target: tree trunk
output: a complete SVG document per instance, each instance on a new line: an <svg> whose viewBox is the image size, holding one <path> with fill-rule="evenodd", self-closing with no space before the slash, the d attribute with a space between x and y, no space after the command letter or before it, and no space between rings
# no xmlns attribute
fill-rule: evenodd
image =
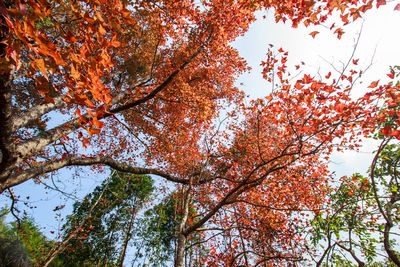
<svg viewBox="0 0 400 267"><path fill-rule="evenodd" d="M396 253L392 248L391 244L390 243L390 231L393 226L392 212L393 206L398 200L396 193L391 194L391 198L386 207L386 222L384 230L384 248L389 257L392 262L396 264L396 266L400 266L400 259Z"/></svg>
<svg viewBox="0 0 400 267"><path fill-rule="evenodd" d="M132 230L135 218L137 214L139 209L138 208L134 208L132 213L132 217L130 219L124 240L123 248L121 253L119 257L119 262L118 266L121 267L123 266L124 259L126 255L126 252L129 240L131 239L132 234Z"/></svg>
<svg viewBox="0 0 400 267"><path fill-rule="evenodd" d="M186 192L183 205L182 214L182 218L180 222L178 227L177 240L177 245L175 259L175 267L183 267L184 265L185 248L187 239L187 233L185 232L186 228L186 225L189 212L189 204L191 200L191 188L189 187Z"/></svg>
<svg viewBox="0 0 400 267"><path fill-rule="evenodd" d="M8 67L4 62L2 68L0 71L0 189L2 183L12 171L13 163L15 160L15 152L14 154L15 146L12 136L12 96L11 85L13 69L11 63ZM5 21L5 13L0 16L0 58L3 62L7 53L7 47L6 43L9 33L9 29ZM11 6L12 1L0 1L0 9L6 10L5 9Z"/></svg>
<svg viewBox="0 0 400 267"><path fill-rule="evenodd" d="M186 241L186 237L183 233L179 233L178 236L177 249L175 263L175 267L183 267L184 265L184 260Z"/></svg>

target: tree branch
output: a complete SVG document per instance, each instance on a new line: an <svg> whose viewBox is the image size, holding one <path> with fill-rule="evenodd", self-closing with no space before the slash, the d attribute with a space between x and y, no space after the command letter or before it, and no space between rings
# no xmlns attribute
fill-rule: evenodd
<svg viewBox="0 0 400 267"><path fill-rule="evenodd" d="M12 129L12 97L10 84L11 80L10 75L10 71L0 75L0 172L10 171L9 167L11 163L15 161L15 157L14 152L15 147L11 129Z"/></svg>
<svg viewBox="0 0 400 267"><path fill-rule="evenodd" d="M183 184L187 184L188 180L174 176L156 169L148 168L134 167L124 163L119 162L109 157L103 157L99 156L90 158L79 157L75 157L71 156L57 161L49 162L44 162L39 166L22 171L13 175L9 177L5 183L1 184L0 189L0 193L6 189L13 186L20 184L34 177L50 172L60 169L67 166L87 166L101 164L109 166L114 169L119 171L136 174L151 174L159 176L164 178L170 181Z"/></svg>
<svg viewBox="0 0 400 267"><path fill-rule="evenodd" d="M38 119L45 114L46 114L51 111L62 107L66 104L61 96L54 98L54 103L48 103L35 106L28 110L22 112L13 117L13 124L11 130L13 132L14 132L20 128L25 126L34 121Z"/></svg>

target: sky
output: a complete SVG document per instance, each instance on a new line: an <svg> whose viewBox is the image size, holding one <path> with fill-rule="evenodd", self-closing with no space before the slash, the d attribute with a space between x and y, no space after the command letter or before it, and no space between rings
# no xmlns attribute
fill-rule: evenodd
<svg viewBox="0 0 400 267"><path fill-rule="evenodd" d="M272 11L258 13L258 20L251 25L249 31L234 43L240 54L248 63L252 70L238 78L237 86L242 89L252 98L262 97L267 95L272 87L262 79L260 62L266 59L266 53L270 43L277 48L281 47L290 53L287 64L291 68L303 61L305 62L304 72L313 76L319 71L324 75L332 70L330 63L340 68L342 62L347 61L352 53L355 41L362 28L361 37L354 57L359 59L359 66L366 66L373 63L362 80L353 91L355 96L363 94L371 82L380 79L384 81L390 66L400 64L400 54L398 50L400 42L400 36L395 29L400 25L400 11L394 11L394 7L399 1L393 1L385 6L381 6L378 10L370 10L362 19L343 28L345 32L340 41L330 30L322 26L291 28L289 24L275 23ZM54 191L46 191L41 187L30 181L14 188L16 195L30 195L29 202L31 206L38 206L27 211L50 237L55 237L59 228L63 223L61 219L72 211L71 204L74 202ZM372 151L377 148L376 142L365 140L364 145L358 152L335 153L331 161L330 167L338 176L349 175L356 172L366 173L372 158ZM68 171L61 174L67 182L54 181L62 189L70 189L72 184L81 197L90 192L103 179L105 175L95 175L89 172L79 179L70 180L74 173ZM0 196L0 207L12 205L8 199ZM52 211L56 206L68 205L58 213ZM308 34L314 31L320 32L314 39ZM267 19L262 19L265 14ZM51 179L47 183L52 184ZM52 235L50 231L56 231Z"/></svg>

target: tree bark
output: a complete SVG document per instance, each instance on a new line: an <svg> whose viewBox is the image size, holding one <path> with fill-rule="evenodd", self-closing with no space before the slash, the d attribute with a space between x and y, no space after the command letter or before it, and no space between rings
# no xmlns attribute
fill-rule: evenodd
<svg viewBox="0 0 400 267"><path fill-rule="evenodd" d="M183 211L181 220L178 227L177 240L177 245L175 259L175 267L183 267L184 265L184 260L186 243L187 239L186 226L187 221L189 212L189 204L191 200L191 187L189 187L186 192L183 205Z"/></svg>
<svg viewBox="0 0 400 267"><path fill-rule="evenodd" d="M390 231L393 226L392 212L393 206L397 201L398 200L396 194L397 193L393 193L390 200L387 205L386 208L386 212L385 216L386 220L384 231L384 248L389 257L392 262L396 264L396 266L400 266L400 259L396 253L392 248L391 244L390 243Z"/></svg>
<svg viewBox="0 0 400 267"><path fill-rule="evenodd" d="M177 252L175 263L175 267L183 267L184 265L185 248L186 244L186 237L183 233L179 233L178 235L177 248Z"/></svg>
<svg viewBox="0 0 400 267"><path fill-rule="evenodd" d="M9 33L8 27L5 21L5 17L8 14L1 14L0 19L0 59L3 61L4 69L0 70L0 141L0 173L6 173L7 175L11 174L13 162L15 161L15 157L14 153L15 147L11 129L12 129L12 92L11 88L12 74L12 68L11 64L7 66L5 63L5 59L7 55L7 40ZM4 10L11 6L12 1L0 1L0 9ZM1 177L0 182L1 184Z"/></svg>
<svg viewBox="0 0 400 267"><path fill-rule="evenodd" d="M124 257L125 259L128 243L132 236L132 230L134 222L134 221L139 210L139 208L133 208L132 217L131 216L129 223L128 221L128 226L124 240L123 248L118 261L119 261L119 267L123 267Z"/></svg>

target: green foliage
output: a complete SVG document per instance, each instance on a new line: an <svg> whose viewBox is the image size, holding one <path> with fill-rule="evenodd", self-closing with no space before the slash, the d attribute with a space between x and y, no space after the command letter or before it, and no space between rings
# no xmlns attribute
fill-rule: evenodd
<svg viewBox="0 0 400 267"><path fill-rule="evenodd" d="M23 243L16 230L16 228L11 225L4 224L4 220L6 213L4 208L2 211L2 215L0 218L0 266L5 267L19 266L24 267L33 266L33 262L30 257Z"/></svg>
<svg viewBox="0 0 400 267"><path fill-rule="evenodd" d="M121 244L126 236L131 234L126 232L129 227L127 225L134 220L137 214L142 207L149 199L154 189L153 184L153 180L148 176L137 176L114 171L111 177L96 188L92 193L88 194L82 202L75 202L73 212L68 218L63 228L66 237L73 235L64 252L59 256L69 263L64 266L93 266L94 263L104 266L112 266L116 264L121 256Z"/></svg>
<svg viewBox="0 0 400 267"><path fill-rule="evenodd" d="M19 226L15 222L8 224L4 224L4 218L7 213L4 208L0 220L0 266L4 267L13 266L13 267L38 266L39 263L55 244L55 242L47 239L37 226L32 218L28 218L26 217L21 219ZM64 264L58 259L56 259L51 266L63 266Z"/></svg>
<svg viewBox="0 0 400 267"><path fill-rule="evenodd" d="M311 223L313 232L311 238L312 244L316 247L321 243L326 243L337 253L342 249L339 245L352 250L356 249L371 263L376 255L376 245L371 237L370 228L370 218L371 212L370 208L373 201L371 186L367 179L359 174L355 174L350 177L343 177L340 186L330 194L330 202L329 209L323 212L317 213L314 219ZM347 260L342 255L333 253L331 261L342 266L346 266L352 262Z"/></svg>
<svg viewBox="0 0 400 267"><path fill-rule="evenodd" d="M145 212L143 217L138 220L135 233L136 237L134 245L135 245L136 249L135 261L144 262L149 266L167 266L173 262L175 253L176 237L178 226L182 218L181 208L178 194L174 192L164 199L157 205ZM191 247L186 252L187 256L194 253L200 253L203 259L206 257L207 251L202 245L203 237L201 234L196 233L187 237L187 246ZM188 222L193 224L197 219L197 211L192 204L189 208ZM199 243L199 245L193 247L189 245L195 243ZM196 264L203 264L199 262Z"/></svg>
<svg viewBox="0 0 400 267"><path fill-rule="evenodd" d="M166 198L159 204L150 209L145 212L143 218L139 219L136 226L136 234L137 240L135 243L136 249L137 247L136 259L146 260L153 265L159 266L173 260L174 251L175 233L180 219L177 213L177 200L171 196Z"/></svg>
<svg viewBox="0 0 400 267"><path fill-rule="evenodd" d="M354 263L356 259L374 266L388 266L392 264L388 257L384 263L378 261L378 250L383 248L384 233L388 218L393 222L392 228L399 225L400 219L400 209L399 175L400 148L398 144L385 144L378 152L374 166L369 173L369 177L364 177L359 174L355 174L350 177L343 177L339 186L333 190L329 198L330 203L326 210L316 214L312 226L311 240L314 247L325 244L326 257L335 265L346 266ZM390 239L392 248L394 240ZM348 255L349 259L344 258L343 255Z"/></svg>

